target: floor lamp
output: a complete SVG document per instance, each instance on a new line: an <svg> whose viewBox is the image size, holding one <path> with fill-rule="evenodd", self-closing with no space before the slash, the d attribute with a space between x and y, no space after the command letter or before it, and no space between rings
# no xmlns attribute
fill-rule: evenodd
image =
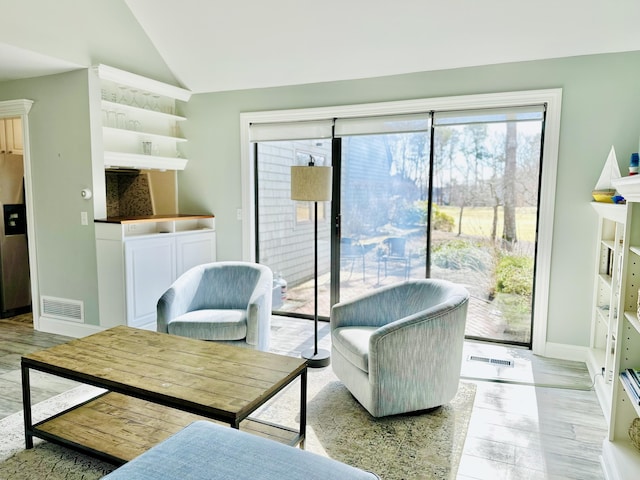
<svg viewBox="0 0 640 480"><path fill-rule="evenodd" d="M330 362L330 352L323 349L318 349L318 221L317 217L318 211L318 201L331 201L332 179L332 168L328 166L316 166L312 156L307 166L291 166L291 200L314 202L314 326L314 348L303 351L301 356L306 359L309 367L316 368L328 366Z"/></svg>

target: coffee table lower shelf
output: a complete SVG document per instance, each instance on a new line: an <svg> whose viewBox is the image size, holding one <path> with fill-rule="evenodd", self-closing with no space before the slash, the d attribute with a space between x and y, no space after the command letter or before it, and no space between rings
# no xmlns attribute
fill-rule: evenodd
<svg viewBox="0 0 640 480"><path fill-rule="evenodd" d="M124 463L136 457L196 420L206 420L223 425L228 424L190 413L113 392L108 392L34 425L31 432L34 436L84 451L117 464ZM299 444L300 436L297 430L252 418L248 418L240 424L240 430L293 446Z"/></svg>

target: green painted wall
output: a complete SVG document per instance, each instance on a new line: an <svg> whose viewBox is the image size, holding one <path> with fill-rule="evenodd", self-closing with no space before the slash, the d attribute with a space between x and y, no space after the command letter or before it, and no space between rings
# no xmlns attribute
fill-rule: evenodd
<svg viewBox="0 0 640 480"><path fill-rule="evenodd" d="M98 304L95 236L92 224L93 214L92 202L83 200L80 195L82 188L92 187L92 169L89 120L89 101L87 69L74 72L0 84L0 101L24 98L34 101L29 117L29 125L36 239L40 295L44 295L83 301L85 310L85 323L98 325ZM80 211L88 211L90 226L80 226Z"/></svg>
<svg viewBox="0 0 640 480"><path fill-rule="evenodd" d="M186 171L179 173L180 205L182 211L212 211L216 214L218 234L218 252L220 260L242 258L241 223L236 220L236 208L241 208L239 116L241 112L315 107L510 91L563 88L563 98L549 308L548 341L563 344L588 345L596 228L595 215L588 203L590 195L611 146L615 146L623 173L631 153L637 151L640 131L640 52L566 58L412 74L369 79L287 87L194 95L184 110L189 119L184 128L189 140L187 155L190 161Z"/></svg>

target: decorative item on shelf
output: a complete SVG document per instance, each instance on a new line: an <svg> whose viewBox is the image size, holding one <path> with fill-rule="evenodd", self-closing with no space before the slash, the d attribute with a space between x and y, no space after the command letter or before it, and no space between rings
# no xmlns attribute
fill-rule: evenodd
<svg viewBox="0 0 640 480"><path fill-rule="evenodd" d="M637 152L631 154L629 169L629 174L630 176L639 174L638 173L639 163L639 155Z"/></svg>
<svg viewBox="0 0 640 480"><path fill-rule="evenodd" d="M291 166L291 200L314 202L314 348L302 352L301 356L306 359L309 367L316 368L328 366L330 362L330 353L326 350L318 348L318 217L318 201L331 201L332 189L332 166L316 166L313 155L309 155L309 162L307 166Z"/></svg>
<svg viewBox="0 0 640 480"><path fill-rule="evenodd" d="M596 202L609 203L624 203L624 199L622 196L616 195L616 190L611 183L616 179L620 178L621 176L616 156L614 147L612 146L602 171L594 189L592 192L592 197Z"/></svg>
<svg viewBox="0 0 640 480"><path fill-rule="evenodd" d="M640 418L635 418L631 423L629 427L628 433L632 443L636 449L640 450Z"/></svg>

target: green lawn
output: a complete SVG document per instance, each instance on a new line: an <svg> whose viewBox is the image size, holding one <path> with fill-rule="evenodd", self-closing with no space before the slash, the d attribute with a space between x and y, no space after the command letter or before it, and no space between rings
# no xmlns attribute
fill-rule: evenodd
<svg viewBox="0 0 640 480"><path fill-rule="evenodd" d="M462 222L462 233L465 235L490 237L493 220L493 209L488 207L465 207ZM522 207L516 209L516 228L519 241L535 241L536 215L536 207ZM455 220L454 232L457 232L459 216L460 211L459 207L439 206L440 211L451 216ZM503 208L498 209L498 224L497 235L501 238L503 227Z"/></svg>

